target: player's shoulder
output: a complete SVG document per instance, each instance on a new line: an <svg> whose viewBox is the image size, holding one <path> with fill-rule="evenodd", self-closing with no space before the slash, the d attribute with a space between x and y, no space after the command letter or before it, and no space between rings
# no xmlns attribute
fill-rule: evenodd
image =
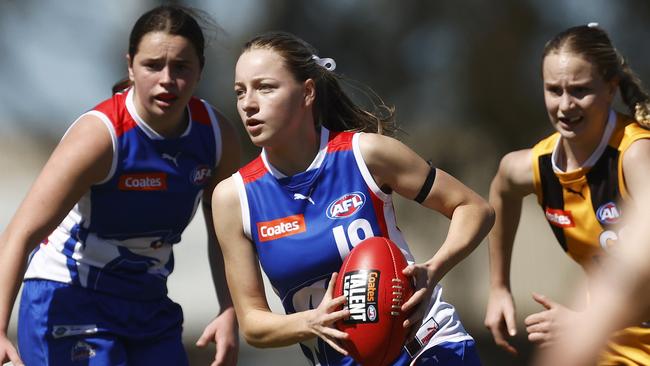
<svg viewBox="0 0 650 366"><path fill-rule="evenodd" d="M510 152L504 155L500 161L497 176L503 182L507 182L507 185L514 188L517 187L527 192L532 188L534 176L533 168L533 149L523 149Z"/></svg>
<svg viewBox="0 0 650 366"><path fill-rule="evenodd" d="M213 207L219 207L222 209L231 209L239 206L239 188L235 176L231 176L217 183L212 194L212 203Z"/></svg>
<svg viewBox="0 0 650 366"><path fill-rule="evenodd" d="M395 138L377 133L361 133L359 136L359 149L366 163L371 163L376 160L382 161L394 157L403 150L408 148L402 142Z"/></svg>

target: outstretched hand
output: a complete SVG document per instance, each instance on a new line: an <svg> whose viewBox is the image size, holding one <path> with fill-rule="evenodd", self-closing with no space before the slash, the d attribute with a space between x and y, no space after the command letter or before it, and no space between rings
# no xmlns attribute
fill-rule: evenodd
<svg viewBox="0 0 650 366"><path fill-rule="evenodd" d="M509 290L505 288L491 290L486 312L485 325L490 331L497 345L508 352L513 355L518 355L517 349L511 345L508 339L515 336L517 332L516 328L515 311L514 301Z"/></svg>
<svg viewBox="0 0 650 366"><path fill-rule="evenodd" d="M529 315L525 320L526 329L528 333L528 339L532 342L542 347L548 346L557 341L561 334L563 329L565 329L573 311L560 304L553 301L541 294L533 293L533 299L544 307L543 311Z"/></svg>
<svg viewBox="0 0 650 366"><path fill-rule="evenodd" d="M205 347L211 343L215 343L215 358L210 366L235 366L237 362L239 348L238 327L234 309L231 307L223 312L209 323L196 343L197 347Z"/></svg>
<svg viewBox="0 0 650 366"><path fill-rule="evenodd" d="M344 305L346 300L345 296L341 296L333 299L333 292L337 277L337 273L333 272L328 287L322 301L316 309L310 310L311 313L307 320L307 326L311 332L322 339L337 351L344 355L349 353L340 345L340 341L349 338L348 334L335 328L334 324L338 321L349 317L350 313L348 309L336 310Z"/></svg>

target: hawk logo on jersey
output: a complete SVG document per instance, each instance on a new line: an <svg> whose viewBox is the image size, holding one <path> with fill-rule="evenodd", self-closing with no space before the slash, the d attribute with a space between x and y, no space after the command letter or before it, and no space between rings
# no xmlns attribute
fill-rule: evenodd
<svg viewBox="0 0 650 366"><path fill-rule="evenodd" d="M303 214L293 215L278 219L257 223L258 237L261 242L273 240L301 233L306 231L306 226Z"/></svg>
<svg viewBox="0 0 650 366"><path fill-rule="evenodd" d="M193 184L198 186L203 185L207 182L211 175L213 171L206 165L199 165L192 170L190 174L190 179Z"/></svg>
<svg viewBox="0 0 650 366"><path fill-rule="evenodd" d="M545 215L548 221L553 225L561 228L565 228L574 227L575 223L573 219L570 211L566 211L559 209L553 209L547 207L545 210Z"/></svg>
<svg viewBox="0 0 650 366"><path fill-rule="evenodd" d="M614 224L618 222L620 217L620 212L614 202L609 202L602 205L597 209L596 214L598 221L603 224Z"/></svg>
<svg viewBox="0 0 650 366"><path fill-rule="evenodd" d="M349 217L353 215L361 209L365 203L365 197L363 193L359 192L353 192L344 195L331 203L328 207L326 213L328 218L333 219L345 218Z"/></svg>
<svg viewBox="0 0 650 366"><path fill-rule="evenodd" d="M152 172L150 173L141 173L125 174L120 176L118 186L120 190L129 191L162 191L167 190L167 174L160 172Z"/></svg>
<svg viewBox="0 0 650 366"><path fill-rule="evenodd" d="M360 270L345 273L343 284L343 295L348 299L344 307L350 311L350 318L344 320L345 323L374 323L378 322L379 315L377 309L377 303L380 272L376 270Z"/></svg>

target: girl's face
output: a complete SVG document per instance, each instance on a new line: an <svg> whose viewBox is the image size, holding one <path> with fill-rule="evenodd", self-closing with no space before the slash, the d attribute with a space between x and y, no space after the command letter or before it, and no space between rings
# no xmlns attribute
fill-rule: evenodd
<svg viewBox="0 0 650 366"><path fill-rule="evenodd" d="M193 45L184 37L163 32L150 32L143 36L138 46L137 52L132 59L127 55L129 66L129 77L133 83L135 92L134 103L139 114L148 122L154 122L166 118L176 119L180 122L186 106L194 92L200 78L201 70L199 58Z"/></svg>
<svg viewBox="0 0 650 366"><path fill-rule="evenodd" d="M567 51L559 51L547 55L543 61L543 72L544 95L547 112L551 123L556 130L566 139L591 139L588 141L598 141L608 118L609 110L617 89L616 81L606 82L599 74L595 65L582 57Z"/></svg>
<svg viewBox="0 0 650 366"><path fill-rule="evenodd" d="M302 130L310 120L311 129L314 123L311 117L313 100L315 94L313 81L309 79L304 82L297 81L285 64L284 59L274 50L266 48L253 48L246 51L240 56L236 65L234 89L237 97L237 109L246 130L254 144L258 146L267 146L285 143L291 143L286 138Z"/></svg>

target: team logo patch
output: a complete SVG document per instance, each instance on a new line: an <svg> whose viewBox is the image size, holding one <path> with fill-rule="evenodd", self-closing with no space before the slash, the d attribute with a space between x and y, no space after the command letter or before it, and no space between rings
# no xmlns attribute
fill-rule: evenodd
<svg viewBox="0 0 650 366"><path fill-rule="evenodd" d="M331 203L329 205L326 213L328 218L333 219L345 218L349 217L353 215L361 209L365 203L366 198L364 194L360 192L353 192L344 195L339 198Z"/></svg>
<svg viewBox="0 0 650 366"><path fill-rule="evenodd" d="M118 186L120 190L129 191L162 191L167 190L167 174L160 172L153 172L151 173L141 173L125 174L120 176Z"/></svg>
<svg viewBox="0 0 650 366"><path fill-rule="evenodd" d="M597 209L596 214L598 221L603 224L614 224L618 222L620 217L620 212L614 202L609 202L602 205Z"/></svg>
<svg viewBox="0 0 650 366"><path fill-rule="evenodd" d="M553 225L561 228L565 228L574 227L575 223L573 219L570 211L566 211L558 209L547 208L545 210L545 215L548 221Z"/></svg>
<svg viewBox="0 0 650 366"><path fill-rule="evenodd" d="M206 165L199 165L192 170L190 174L190 179L193 184L199 186L203 185L207 182L210 177L212 173L212 169Z"/></svg>
<svg viewBox="0 0 650 366"><path fill-rule="evenodd" d="M258 237L261 242L273 240L301 233L306 231L306 225L304 220L304 216L302 214L298 215L293 215L278 219L257 223Z"/></svg>
<svg viewBox="0 0 650 366"><path fill-rule="evenodd" d="M346 298L346 303L345 308L350 311L350 317L343 322L350 324L365 323L377 323L379 319L377 300L379 295L379 284L380 272L376 270L359 270L345 273L343 284L343 294Z"/></svg>
<svg viewBox="0 0 650 366"><path fill-rule="evenodd" d="M87 360L96 356L96 352L94 347L87 343L83 341L78 341L72 349L71 354L71 361L75 362L80 361Z"/></svg>

